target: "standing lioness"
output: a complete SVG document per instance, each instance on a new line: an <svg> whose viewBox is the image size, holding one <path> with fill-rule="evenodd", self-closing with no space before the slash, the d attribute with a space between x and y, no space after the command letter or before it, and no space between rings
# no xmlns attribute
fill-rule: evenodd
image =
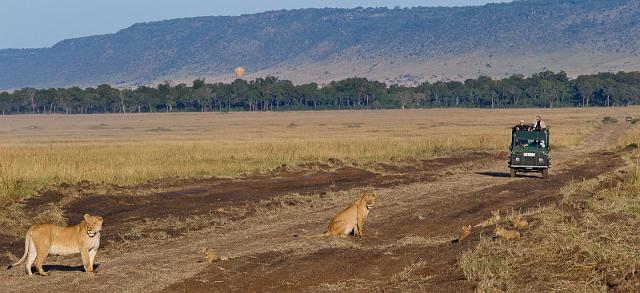
<svg viewBox="0 0 640 293"><path fill-rule="evenodd" d="M322 235L329 236L345 236L353 233L355 236L364 237L364 228L365 220L376 199L376 195L375 192L365 192L360 195L358 199L351 204L351 205L340 212L334 217L329 225L327 231Z"/></svg>
<svg viewBox="0 0 640 293"><path fill-rule="evenodd" d="M25 266L29 275L32 275L31 267L35 259L35 265L37 270L40 275L47 276L42 267L43 264L49 254L58 255L68 255L80 253L83 265L86 272L93 272L94 259L100 244L100 233L103 221L102 217L85 214L84 220L75 226L65 227L52 224L43 224L33 225L27 232L25 238L25 251L21 259L7 268L10 268L19 264L26 258Z"/></svg>

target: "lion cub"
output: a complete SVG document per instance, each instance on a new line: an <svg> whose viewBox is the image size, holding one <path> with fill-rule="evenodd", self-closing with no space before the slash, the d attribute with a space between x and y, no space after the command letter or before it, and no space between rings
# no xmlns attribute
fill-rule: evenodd
<svg viewBox="0 0 640 293"><path fill-rule="evenodd" d="M376 199L376 192L363 192L350 206L344 209L335 216L330 223L327 230L323 235L326 236L345 236L353 233L354 236L363 237L364 235L364 230L365 220Z"/></svg>
<svg viewBox="0 0 640 293"><path fill-rule="evenodd" d="M461 226L460 233L459 237L456 239L454 239L450 242L455 243L460 243L470 235L472 230L472 226L471 225L467 225L465 226Z"/></svg>
<svg viewBox="0 0 640 293"><path fill-rule="evenodd" d="M205 261L208 263L212 263L218 261L223 261L228 259L228 257L221 256L217 255L213 249L209 248L207 249L203 249L202 252L203 253L205 257Z"/></svg>
<svg viewBox="0 0 640 293"><path fill-rule="evenodd" d="M491 217L488 219L479 224L478 224L473 227L487 227L498 223L501 219L500 212L499 210L494 210L496 211L491 211L492 217Z"/></svg>
<svg viewBox="0 0 640 293"><path fill-rule="evenodd" d="M58 255L68 255L80 253L83 265L86 272L93 272L94 259L98 250L100 243L100 234L103 222L103 218L99 216L92 216L85 213L83 221L76 225L68 227L64 227L52 224L40 224L31 226L25 236L25 251L21 259L8 267L8 269L19 264L26 259L25 266L28 274L32 275L31 267L34 262L37 270L40 275L47 276L42 267L44 262L49 254Z"/></svg>
<svg viewBox="0 0 640 293"><path fill-rule="evenodd" d="M518 229L524 229L528 227L529 225L529 224L526 220L521 217L517 217L519 218L515 218L511 219L511 222L514 227Z"/></svg>
<svg viewBox="0 0 640 293"><path fill-rule="evenodd" d="M459 239L459 241L461 241L469 236L471 233L472 228L471 225L466 225L468 226L463 226L461 227L461 231Z"/></svg>
<svg viewBox="0 0 640 293"><path fill-rule="evenodd" d="M518 231L508 230L502 227L499 226L495 228L494 233L497 237L507 239L515 239L520 238L520 234Z"/></svg>

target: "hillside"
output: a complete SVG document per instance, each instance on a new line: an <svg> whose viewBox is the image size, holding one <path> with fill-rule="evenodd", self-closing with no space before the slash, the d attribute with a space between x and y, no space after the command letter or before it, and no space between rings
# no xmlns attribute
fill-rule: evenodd
<svg viewBox="0 0 640 293"><path fill-rule="evenodd" d="M47 87L109 83L122 86L160 82L165 80L182 81L204 76L209 81L231 80L233 67L244 66L249 70L247 78L274 75L297 82L324 82L354 76L361 76L387 82L412 83L428 80L464 79L481 75L500 77L516 73L527 74L546 70L565 71L572 75L601 71L640 70L640 2L633 0L529 0L475 7L390 9L382 8L332 9L309 9L271 12L233 17L198 17L137 24L113 34L64 40L50 48L0 50L0 89L16 88L28 86Z"/></svg>

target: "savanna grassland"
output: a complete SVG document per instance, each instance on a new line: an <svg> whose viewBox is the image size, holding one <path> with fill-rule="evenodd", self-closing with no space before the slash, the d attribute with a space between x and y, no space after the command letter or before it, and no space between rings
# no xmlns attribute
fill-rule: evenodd
<svg viewBox="0 0 640 293"><path fill-rule="evenodd" d="M484 110L470 109L292 112L138 114L132 115L0 116L0 155L3 204L0 216L0 263L18 260L24 249L24 232L34 223L76 224L85 213L104 216L106 222L98 258L98 276L84 275L76 257L51 257L46 262L50 277L28 279L22 267L0 271L0 283L21 292L45 286L59 292L74 290L122 292L161 291L171 292L292 291L352 291L459 292L504 290L527 291L567 290L576 291L628 290L638 287L637 224L637 147L640 135L635 123L625 121L625 116L640 117L640 107L625 108ZM551 128L552 166L548 180L531 173L510 177L506 164L511 125L522 119L530 120L540 113ZM366 221L366 237L326 238L293 237L323 233L329 220L364 190L374 190L379 196ZM493 238L495 226L520 230L521 238L514 240ZM203 249L210 249L227 260L212 263L204 262ZM491 211L500 211L503 217L490 226L474 227L491 216ZM520 216L530 224L522 229L513 227L508 220ZM474 225L466 239L459 236L460 227Z"/></svg>
<svg viewBox="0 0 640 293"><path fill-rule="evenodd" d="M165 177L234 176L247 172L267 170L284 164L291 165L312 161L323 161L331 158L361 162L397 160L410 157L426 158L465 151L504 151L509 142L509 126L522 119L531 120L537 110L474 110L470 109L436 110L338 111L305 112L144 114L114 115L25 115L0 117L0 199L23 197L50 184L73 183L84 180L118 184L132 184ZM639 111L635 108L599 109L562 109L542 111L546 120L552 127L552 146L562 148L575 144L586 134L592 131L603 116Z"/></svg>

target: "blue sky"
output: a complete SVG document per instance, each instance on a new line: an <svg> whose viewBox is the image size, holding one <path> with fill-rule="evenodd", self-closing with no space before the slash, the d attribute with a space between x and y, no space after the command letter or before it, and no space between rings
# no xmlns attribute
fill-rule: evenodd
<svg viewBox="0 0 640 293"><path fill-rule="evenodd" d="M236 15L278 9L288 9L318 7L376 7L385 6L389 7L436 6L456 6L481 5L492 2L508 2L504 0L376 0L365 1L355 0L280 0L276 1L262 0L238 0L232 1L206 0L42 0L1 0L0 5L0 48L25 48L48 47L63 39L98 34L112 33L138 22L142 22L184 17L214 15Z"/></svg>

